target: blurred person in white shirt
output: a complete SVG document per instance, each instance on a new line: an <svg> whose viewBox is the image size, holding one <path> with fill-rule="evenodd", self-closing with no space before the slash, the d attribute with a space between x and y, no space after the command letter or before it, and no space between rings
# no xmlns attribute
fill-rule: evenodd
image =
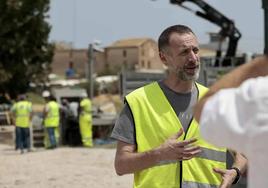
<svg viewBox="0 0 268 188"><path fill-rule="evenodd" d="M264 56L255 59L251 62L245 64L237 68L224 76L210 88L208 92L200 101L196 106L195 111L195 117L199 122L202 136L208 141L217 145L217 146L230 148L242 153L247 157L249 169L248 172L248 188L266 188L268 184L268 178L266 178L266 174L268 174L268 169L266 165L268 162L268 149L267 145L268 137L268 57Z"/></svg>

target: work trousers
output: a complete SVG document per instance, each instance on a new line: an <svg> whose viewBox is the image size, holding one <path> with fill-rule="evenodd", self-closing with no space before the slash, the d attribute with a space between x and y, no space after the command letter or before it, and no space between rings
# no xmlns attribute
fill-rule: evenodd
<svg viewBox="0 0 268 188"><path fill-rule="evenodd" d="M30 129L28 128L16 127L16 148L17 148L21 150L26 149L26 147L29 151L30 149Z"/></svg>
<svg viewBox="0 0 268 188"><path fill-rule="evenodd" d="M56 148L57 142L56 143L55 131L55 127L47 127L47 129L46 127L47 131L50 143L50 148Z"/></svg>

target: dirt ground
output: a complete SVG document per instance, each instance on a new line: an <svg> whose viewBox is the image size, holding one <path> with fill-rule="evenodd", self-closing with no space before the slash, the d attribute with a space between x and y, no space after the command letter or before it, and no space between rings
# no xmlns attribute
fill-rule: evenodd
<svg viewBox="0 0 268 188"><path fill-rule="evenodd" d="M0 168L0 187L3 188L108 188L131 188L133 175L117 176L115 173L113 163L115 153L115 149L95 148L88 149L86 148L74 148L64 147L51 150L38 149L28 153L20 154L19 151L15 151L13 146L0 144L0 159L1 163Z"/></svg>

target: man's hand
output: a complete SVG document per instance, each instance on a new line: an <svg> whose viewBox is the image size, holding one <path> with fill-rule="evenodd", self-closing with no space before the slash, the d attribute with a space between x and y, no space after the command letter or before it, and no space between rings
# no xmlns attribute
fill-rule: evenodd
<svg viewBox="0 0 268 188"><path fill-rule="evenodd" d="M158 164L162 161L177 160L188 160L192 158L201 152L200 147L191 145L198 139L193 139L181 141L178 141L178 139L183 133L182 128L179 132L172 136L168 139L163 144L156 148L148 151L138 153L136 150L136 145L126 143L122 141L118 141L116 155L115 160L115 164L116 174L120 175L132 173L149 168Z"/></svg>
<svg viewBox="0 0 268 188"><path fill-rule="evenodd" d="M193 146L192 144L198 140L196 139L192 139L181 141L176 140L183 134L183 129L180 129L180 131L174 135L170 137L167 141L158 148L157 149L159 153L160 158L160 161L165 160L188 160L194 157L200 153L201 151L200 147L198 146Z"/></svg>
<svg viewBox="0 0 268 188"><path fill-rule="evenodd" d="M222 179L222 181L220 187L221 188L230 188L232 184L236 177L237 173L234 169L223 169L216 168L212 169L215 170L213 171L221 175Z"/></svg>

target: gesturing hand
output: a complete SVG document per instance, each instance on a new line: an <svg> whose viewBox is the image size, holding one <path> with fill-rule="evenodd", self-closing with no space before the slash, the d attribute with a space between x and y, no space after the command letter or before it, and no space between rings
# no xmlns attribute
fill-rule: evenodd
<svg viewBox="0 0 268 188"><path fill-rule="evenodd" d="M221 175L222 177L222 181L220 187L221 188L230 188L236 176L236 171L232 169L223 169L216 168L212 169L215 170L213 171Z"/></svg>
<svg viewBox="0 0 268 188"><path fill-rule="evenodd" d="M183 134L183 129L180 129L180 131L174 135L172 136L163 144L158 148L160 155L160 160L188 160L192 158L201 152L201 150L199 146L193 146L192 144L198 140L196 139L192 139L181 141L176 140Z"/></svg>

